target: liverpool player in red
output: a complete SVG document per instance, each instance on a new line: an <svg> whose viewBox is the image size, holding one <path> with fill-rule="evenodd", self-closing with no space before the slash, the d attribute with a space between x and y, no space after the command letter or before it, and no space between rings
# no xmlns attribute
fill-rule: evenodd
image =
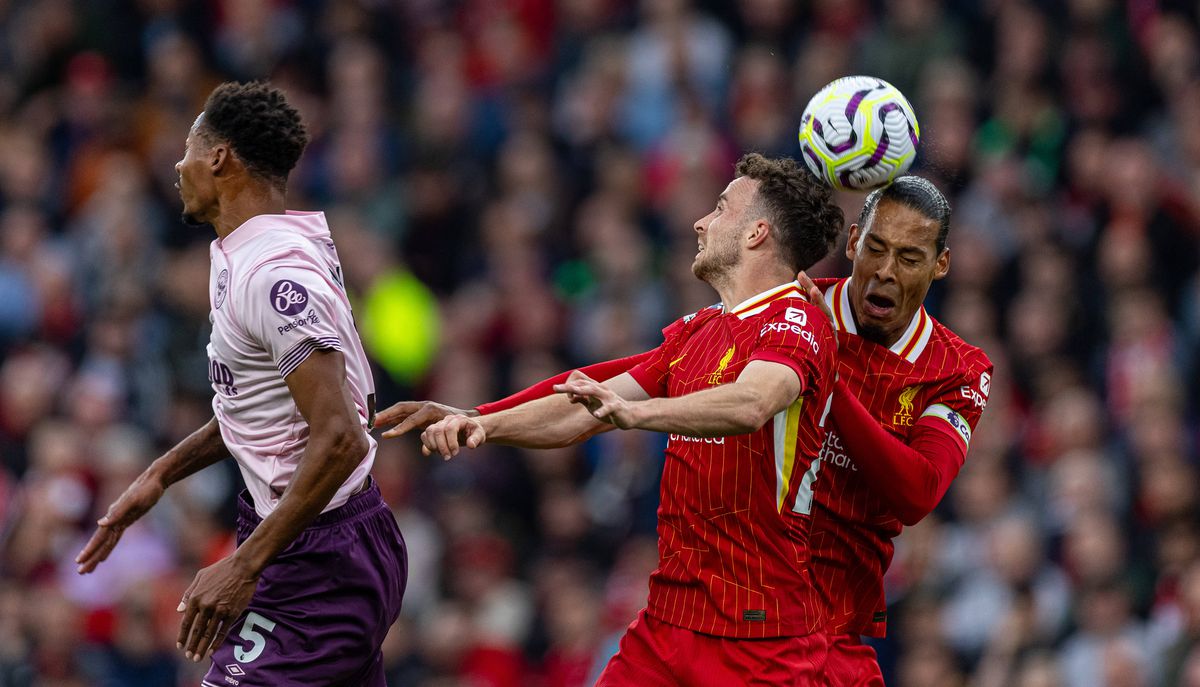
<svg viewBox="0 0 1200 687"><path fill-rule="evenodd" d="M736 177L721 194L715 209L695 224L699 246L692 272L715 288L724 303L689 315L664 329L664 342L629 370L602 384L577 371L555 388L562 393L480 418L450 415L423 431L424 450L450 457L463 445L473 447L487 441L534 447L562 446L615 427L669 433L659 512L660 565L651 577L648 606L631 625L598 683L605 686L817 685L826 654L823 604L809 574L808 537L818 454L832 393L836 340L828 319L793 279L796 272L826 255L842 225L842 213L831 201L831 192L790 160L770 160L753 153L738 161Z"/></svg>
<svg viewBox="0 0 1200 687"><path fill-rule="evenodd" d="M833 686L883 686L873 650L859 642L859 635L883 636L887 624L882 578L893 554L892 538L906 525L917 523L937 505L961 466L990 390L991 363L983 352L967 344L927 314L921 304L932 282L945 276L949 268L948 236L950 209L943 195L928 180L908 175L868 197L857 224L852 226L846 251L854 266L851 278L804 283L821 292L840 341L831 427L821 452L823 468L815 493L813 535L810 539L816 583L829 603L831 646L825 676ZM391 432L399 434L459 410L431 403L403 403L389 408L386 423L401 423ZM550 392L565 374L470 412L490 414ZM641 362L648 353L585 367L585 374L605 380Z"/></svg>
<svg viewBox="0 0 1200 687"><path fill-rule="evenodd" d="M948 233L951 208L941 193L926 179L907 175L868 197L858 223L851 227L846 253L854 264L849 279L819 281L810 293L820 289L839 335L838 370L830 427L821 456L821 480L816 499L811 543L815 578L829 605L830 658L824 673L832 686L883 687L873 649L860 643L859 635L882 636L887 626L883 576L893 556L892 540L905 525L913 525L935 508L961 467L990 390L992 366L987 356L928 315L922 304L933 281L943 278L949 271Z"/></svg>

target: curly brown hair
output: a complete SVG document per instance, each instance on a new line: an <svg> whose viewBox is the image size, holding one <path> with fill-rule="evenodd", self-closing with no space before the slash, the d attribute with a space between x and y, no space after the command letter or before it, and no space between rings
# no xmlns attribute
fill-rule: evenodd
<svg viewBox="0 0 1200 687"><path fill-rule="evenodd" d="M217 139L228 143L238 157L251 173L278 185L283 185L308 144L308 135L298 111L288 103L283 92L263 81L246 83L226 82L215 88L206 101L201 130L210 140Z"/></svg>
<svg viewBox="0 0 1200 687"><path fill-rule="evenodd" d="M767 158L757 152L742 156L735 165L736 176L746 176L759 182L756 201L758 208L769 222L784 253L783 257L795 271L807 269L827 255L844 225L844 216L840 207L834 203L832 189L814 177L801 165L791 158Z"/></svg>

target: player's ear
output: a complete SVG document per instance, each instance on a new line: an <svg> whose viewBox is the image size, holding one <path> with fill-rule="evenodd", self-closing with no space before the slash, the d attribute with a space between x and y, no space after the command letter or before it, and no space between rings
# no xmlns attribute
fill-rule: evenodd
<svg viewBox="0 0 1200 687"><path fill-rule="evenodd" d="M214 176L219 175L228 168L231 161L232 152L229 146L224 143L219 143L212 146L209 152L210 168Z"/></svg>
<svg viewBox="0 0 1200 687"><path fill-rule="evenodd" d="M856 222L850 225L845 254L848 259L853 261L855 258L860 237L860 227Z"/></svg>
<svg viewBox="0 0 1200 687"><path fill-rule="evenodd" d="M770 234L770 224L765 220L761 219L752 223L749 231L746 236L748 248L755 248L762 244Z"/></svg>
<svg viewBox="0 0 1200 687"><path fill-rule="evenodd" d="M945 277L948 273L950 265L950 250L947 246L936 259L933 280L939 280Z"/></svg>

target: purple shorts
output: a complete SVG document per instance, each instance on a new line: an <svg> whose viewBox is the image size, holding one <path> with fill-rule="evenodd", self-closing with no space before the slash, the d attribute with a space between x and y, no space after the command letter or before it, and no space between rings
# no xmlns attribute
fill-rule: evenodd
<svg viewBox="0 0 1200 687"><path fill-rule="evenodd" d="M384 687L380 646L399 613L407 576L407 551L395 520L373 480L369 488L351 497L345 505L321 515L264 570L251 601L212 658L213 662L202 684L206 687L349 686ZM260 522L247 493L239 499L238 544L244 542Z"/></svg>

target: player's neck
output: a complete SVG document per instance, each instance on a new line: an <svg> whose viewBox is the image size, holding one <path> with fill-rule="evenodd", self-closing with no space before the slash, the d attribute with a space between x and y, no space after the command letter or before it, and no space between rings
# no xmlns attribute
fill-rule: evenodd
<svg viewBox="0 0 1200 687"><path fill-rule="evenodd" d="M717 291L727 311L750 298L795 279L795 273L782 266L755 264L746 261L734 268L734 273L720 283L711 284Z"/></svg>
<svg viewBox="0 0 1200 687"><path fill-rule="evenodd" d="M862 324L852 301L849 310L854 320L857 333L860 337L889 349L898 342L911 321L911 317L905 320L905 325L892 330L884 330L878 327L866 326Z"/></svg>
<svg viewBox="0 0 1200 687"><path fill-rule="evenodd" d="M284 214L286 206L286 195L284 190L269 184L254 182L250 182L226 190L221 199L217 218L213 225L219 238L224 239L244 223L255 216L267 214Z"/></svg>

